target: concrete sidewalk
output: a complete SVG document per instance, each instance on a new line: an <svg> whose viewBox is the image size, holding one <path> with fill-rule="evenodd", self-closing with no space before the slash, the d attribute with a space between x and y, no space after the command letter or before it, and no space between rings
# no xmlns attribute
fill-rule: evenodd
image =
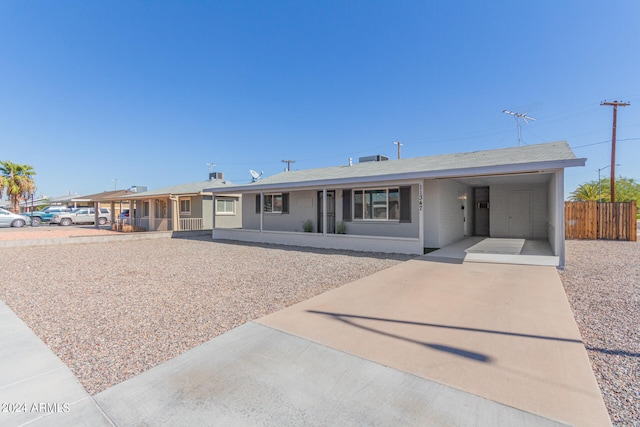
<svg viewBox="0 0 640 427"><path fill-rule="evenodd" d="M4 302L0 301L0 405L0 426L109 426L113 425L81 385L66 365L8 308Z"/></svg>
<svg viewBox="0 0 640 427"><path fill-rule="evenodd" d="M11 341L14 327L0 330L0 342L10 342L12 348L28 348L21 356L8 351L0 353L0 366L14 378L0 386L0 398L4 403L38 399L45 403L74 403L66 414L52 414L39 418L26 414L0 414L0 425L84 425L200 425L422 425L483 426L510 425L539 426L556 425L605 426L611 424L558 274L552 267L466 263L458 264L432 262L419 258L389 268L233 330L91 398L86 395L68 371L33 334L17 333L25 336L25 341ZM38 373L32 369L39 363L25 362L27 357L42 357L63 375L54 382L37 383ZM20 384L26 384L22 395L14 392ZM15 369L22 364L31 369ZM41 395L29 394L36 389Z"/></svg>

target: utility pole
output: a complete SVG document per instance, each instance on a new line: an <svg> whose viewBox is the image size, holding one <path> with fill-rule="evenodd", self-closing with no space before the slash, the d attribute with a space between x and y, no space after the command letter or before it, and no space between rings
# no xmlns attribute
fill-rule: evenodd
<svg viewBox="0 0 640 427"><path fill-rule="evenodd" d="M616 139L617 117L617 106L625 107L630 105L630 103L621 102L617 101L609 102L605 101L601 102L601 106L613 106L613 115L612 138L612 145L610 171L611 172L610 179L610 191L611 201L613 204L616 200L615 195L615 170L616 162L615 164L616 148Z"/></svg>
<svg viewBox="0 0 640 427"><path fill-rule="evenodd" d="M401 157L401 146L403 146L403 144L399 142L395 141L397 142L393 142L393 144L397 145L398 155L397 153L397 158L400 159Z"/></svg>
<svg viewBox="0 0 640 427"><path fill-rule="evenodd" d="M290 167L291 163L295 163L295 160L282 160L283 163L287 163L287 167L286 171L290 171Z"/></svg>

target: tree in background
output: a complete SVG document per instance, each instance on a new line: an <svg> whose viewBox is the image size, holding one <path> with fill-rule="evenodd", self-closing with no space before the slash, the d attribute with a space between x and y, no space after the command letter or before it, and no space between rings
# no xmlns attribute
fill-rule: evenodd
<svg viewBox="0 0 640 427"><path fill-rule="evenodd" d="M604 178L599 182L593 181L582 184L570 194L570 201L595 201L610 202L610 178ZM631 178L620 177L616 179L616 202L628 202L634 200L638 201L640 198L640 184Z"/></svg>
<svg viewBox="0 0 640 427"><path fill-rule="evenodd" d="M569 201L596 201L600 200L600 188L597 182L589 182L580 185L577 189L570 193ZM604 187L603 187L602 197L604 201Z"/></svg>
<svg viewBox="0 0 640 427"><path fill-rule="evenodd" d="M0 199L5 192L7 197L11 202L12 210L15 213L19 213L19 204L21 200L26 200L27 196L35 190L35 183L32 178L36 174L32 166L24 164L25 165L18 164L8 161L0 161Z"/></svg>

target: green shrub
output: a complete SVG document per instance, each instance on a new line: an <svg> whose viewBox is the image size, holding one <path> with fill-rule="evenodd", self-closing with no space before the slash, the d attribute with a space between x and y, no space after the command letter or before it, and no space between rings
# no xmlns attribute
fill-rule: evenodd
<svg viewBox="0 0 640 427"><path fill-rule="evenodd" d="M306 232L312 232L313 228L313 222L309 219L307 219L303 224L303 231Z"/></svg>

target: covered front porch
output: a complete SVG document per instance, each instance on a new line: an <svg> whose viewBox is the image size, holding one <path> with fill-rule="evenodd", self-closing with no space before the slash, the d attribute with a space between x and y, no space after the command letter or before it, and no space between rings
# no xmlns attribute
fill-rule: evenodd
<svg viewBox="0 0 640 427"><path fill-rule="evenodd" d="M115 223L122 228L128 225L141 230L152 231L190 231L209 230L213 227L209 213L211 209L211 199L198 194L190 194L188 195L164 195L146 198L142 197L128 200L130 208L127 216L118 218Z"/></svg>

